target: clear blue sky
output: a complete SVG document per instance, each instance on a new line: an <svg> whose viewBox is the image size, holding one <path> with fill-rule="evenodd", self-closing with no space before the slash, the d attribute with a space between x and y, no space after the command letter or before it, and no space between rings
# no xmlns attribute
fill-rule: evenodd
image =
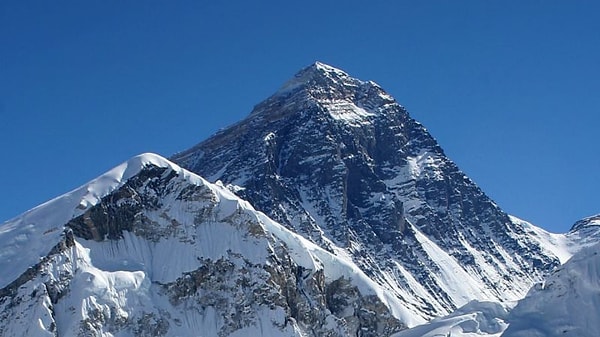
<svg viewBox="0 0 600 337"><path fill-rule="evenodd" d="M450 157L505 210L553 231L565 231L579 218L599 213L600 159L598 132L600 113L600 3L593 1L262 1L0 1L0 143L3 149L0 165L0 222L80 185L134 155L149 151L169 156L208 137L215 131L245 117L257 103L270 95L299 69L318 60L346 70L353 76L378 82L432 132Z"/></svg>

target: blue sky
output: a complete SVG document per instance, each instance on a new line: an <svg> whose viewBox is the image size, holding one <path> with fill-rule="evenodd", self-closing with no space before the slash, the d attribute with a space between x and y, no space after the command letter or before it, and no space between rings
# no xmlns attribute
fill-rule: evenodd
<svg viewBox="0 0 600 337"><path fill-rule="evenodd" d="M170 2L148 1L10 1L0 1L0 143L3 149L0 170L0 221L6 220L49 199L73 189L136 154L150 151L167 157L193 145L220 129L245 117L257 103L270 95L299 69L317 60L339 67L355 77L378 82L430 130L448 154L502 209L553 231L565 231L579 218L600 212L596 194L600 189L600 159L597 133L600 116L600 5L593 1L310 1L292 2L270 1L182 1Z"/></svg>

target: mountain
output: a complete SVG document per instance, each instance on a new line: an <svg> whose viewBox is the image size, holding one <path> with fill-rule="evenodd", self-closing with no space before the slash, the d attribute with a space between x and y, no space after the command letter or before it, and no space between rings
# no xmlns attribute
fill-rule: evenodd
<svg viewBox="0 0 600 337"><path fill-rule="evenodd" d="M513 304L505 304L473 301L447 316L434 319L427 323L398 333L393 337L429 337L444 336L467 337L481 336L492 337L557 337L562 336L593 337L600 336L600 324L598 320L600 314L600 244L589 246L585 244L566 263L555 270L543 281L533 286L525 298ZM573 235L584 226L588 228L598 226L598 216L579 221L565 237Z"/></svg>
<svg viewBox="0 0 600 337"><path fill-rule="evenodd" d="M48 202L0 226L0 332L0 336L194 336L200 333L206 336L355 336L385 336L406 328L406 323L415 320L399 301L370 279L353 262L325 251L265 216L221 186L212 184L157 155L145 154L133 158L80 188Z"/></svg>
<svg viewBox="0 0 600 337"><path fill-rule="evenodd" d="M525 221L514 216L510 216L512 221L521 225L528 234L531 239L538 242L544 252L549 255L557 256L562 264L568 261L573 255L584 249L595 245L600 242L600 215L596 215L579 220L575 223L567 233L550 233Z"/></svg>
<svg viewBox="0 0 600 337"><path fill-rule="evenodd" d="M591 337L600 336L600 324L597 319L600 315L600 245L597 240L600 230L600 214L577 222L572 228L568 235L575 236L585 235L587 239L584 243L584 247L563 265L558 268L543 282L538 284L532 288L524 299L520 300L516 306L510 313L508 319L510 324L502 336L511 337L535 337L542 336L546 337L563 336ZM596 239L596 244L590 244L590 236Z"/></svg>
<svg viewBox="0 0 600 337"><path fill-rule="evenodd" d="M547 337L562 336L592 337L600 336L600 324L597 319L600 315L600 244L587 248L575 255L566 263L555 271L543 282L532 288L526 297L510 312L509 319L510 325L502 336L511 337L534 337L543 336Z"/></svg>
<svg viewBox="0 0 600 337"><path fill-rule="evenodd" d="M591 337L600 335L600 325L597 321L600 308L600 292L598 272L600 265L597 255L600 248L598 237L600 233L600 214L577 221L567 234L555 234L546 232L514 216L513 221L520 222L533 237L541 242L544 248L556 253L566 263L553 271L547 278L532 287L525 298L517 302L504 303L472 301L446 316L433 319L425 324L402 331L392 337L429 337L444 336L467 337L483 336L490 337L530 337L573 336Z"/></svg>
<svg viewBox="0 0 600 337"><path fill-rule="evenodd" d="M317 62L299 72L272 96L256 106L247 118L225 129L190 149L171 157L174 162L213 181L219 181L270 217L335 255L348 257L376 282L396 297L424 321L449 313L473 300L492 301L510 301L522 298L532 285L560 263L559 257L530 235L532 231L545 235L543 230L527 228L504 212L444 154L443 150L423 126L408 115L407 111L376 83L355 79L339 69Z"/></svg>
<svg viewBox="0 0 600 337"><path fill-rule="evenodd" d="M578 334L588 313L568 327L556 315L577 313L577 303L595 315L597 280L596 244L600 236L600 216L578 221L568 234L553 234L504 212L450 160L427 130L375 82L357 80L340 70L318 62L302 70L272 96L256 106L247 118L168 160L152 153L136 156L94 180L0 225L0 336L96 336L109 337L150 336L384 336L489 335L535 336L521 331L564 331ZM562 298L569 300L569 313L555 307ZM551 273L545 284L528 290ZM510 313L510 306L527 295Z"/></svg>

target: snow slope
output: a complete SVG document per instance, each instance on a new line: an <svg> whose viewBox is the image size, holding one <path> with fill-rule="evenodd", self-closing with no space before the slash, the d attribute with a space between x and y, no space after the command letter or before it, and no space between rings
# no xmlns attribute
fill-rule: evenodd
<svg viewBox="0 0 600 337"><path fill-rule="evenodd" d="M443 336L466 337L484 336L491 337L506 336L519 337L574 336L600 336L600 324L597 319L600 314L600 288L598 271L600 267L600 261L596 255L600 250L598 237L600 229L600 216L596 215L578 221L569 233L561 234L550 233L512 215L511 221L518 223L549 253L559 257L563 264L544 281L534 286L525 298L519 301L502 303L473 301L446 316L433 319L425 324L397 333L394 337L439 337Z"/></svg>
<svg viewBox="0 0 600 337"><path fill-rule="evenodd" d="M600 335L600 245L597 245L585 248L575 255L567 262L553 273L542 283L532 288L528 294L511 312L508 319L510 324L503 337L550 337L559 336L596 337Z"/></svg>
<svg viewBox="0 0 600 337"><path fill-rule="evenodd" d="M221 185L212 184L157 155L145 154L133 158L89 183L0 226L2 267L9 272L2 274L0 293L0 336L71 336L85 334L100 336L188 336L200 331L208 335L233 336L253 335L270 336L343 336L354 335L358 330L375 335L388 335L410 325L423 323L422 319L405 308L400 301L371 279L349 259L328 252L258 212Z"/></svg>
<svg viewBox="0 0 600 337"><path fill-rule="evenodd" d="M521 225L533 240L537 241L544 251L549 255L553 255L559 258L561 265L565 263L574 255L586 248L596 245L600 240L600 215L595 215L581 220L574 224L569 232L565 233L551 233L526 221L514 216L509 216L514 223Z"/></svg>
<svg viewBox="0 0 600 337"><path fill-rule="evenodd" d="M107 172L99 177L76 189L34 208L19 216L4 223L0 227L0 271L0 288L5 286L48 253L55 244L59 241L62 234L63 225L73 218L82 214L90 207L98 203L100 199L119 187L126 181L138 173L145 165L150 163L162 167L170 167L188 175L167 160L155 154L146 153L135 157Z"/></svg>
<svg viewBox="0 0 600 337"><path fill-rule="evenodd" d="M508 325L506 322L509 310L508 306L493 302L488 302L472 301L447 316L434 319L426 324L409 329L394 335L394 337L443 337L447 336L458 337L499 337Z"/></svg>

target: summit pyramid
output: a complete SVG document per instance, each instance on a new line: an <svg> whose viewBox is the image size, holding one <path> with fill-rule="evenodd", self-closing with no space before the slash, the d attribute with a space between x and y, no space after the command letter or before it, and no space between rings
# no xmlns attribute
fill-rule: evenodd
<svg viewBox="0 0 600 337"><path fill-rule="evenodd" d="M514 221L448 158L440 146L424 126L410 117L406 109L374 82L359 80L336 68L317 62L300 71L272 96L257 105L247 118L172 158L178 164L213 181L219 181L274 219L335 254L348 256L378 283L385 287L424 319L446 314L471 300L515 300L524 296L530 286L560 262L556 257L545 252L539 242L531 239L521 222Z"/></svg>

